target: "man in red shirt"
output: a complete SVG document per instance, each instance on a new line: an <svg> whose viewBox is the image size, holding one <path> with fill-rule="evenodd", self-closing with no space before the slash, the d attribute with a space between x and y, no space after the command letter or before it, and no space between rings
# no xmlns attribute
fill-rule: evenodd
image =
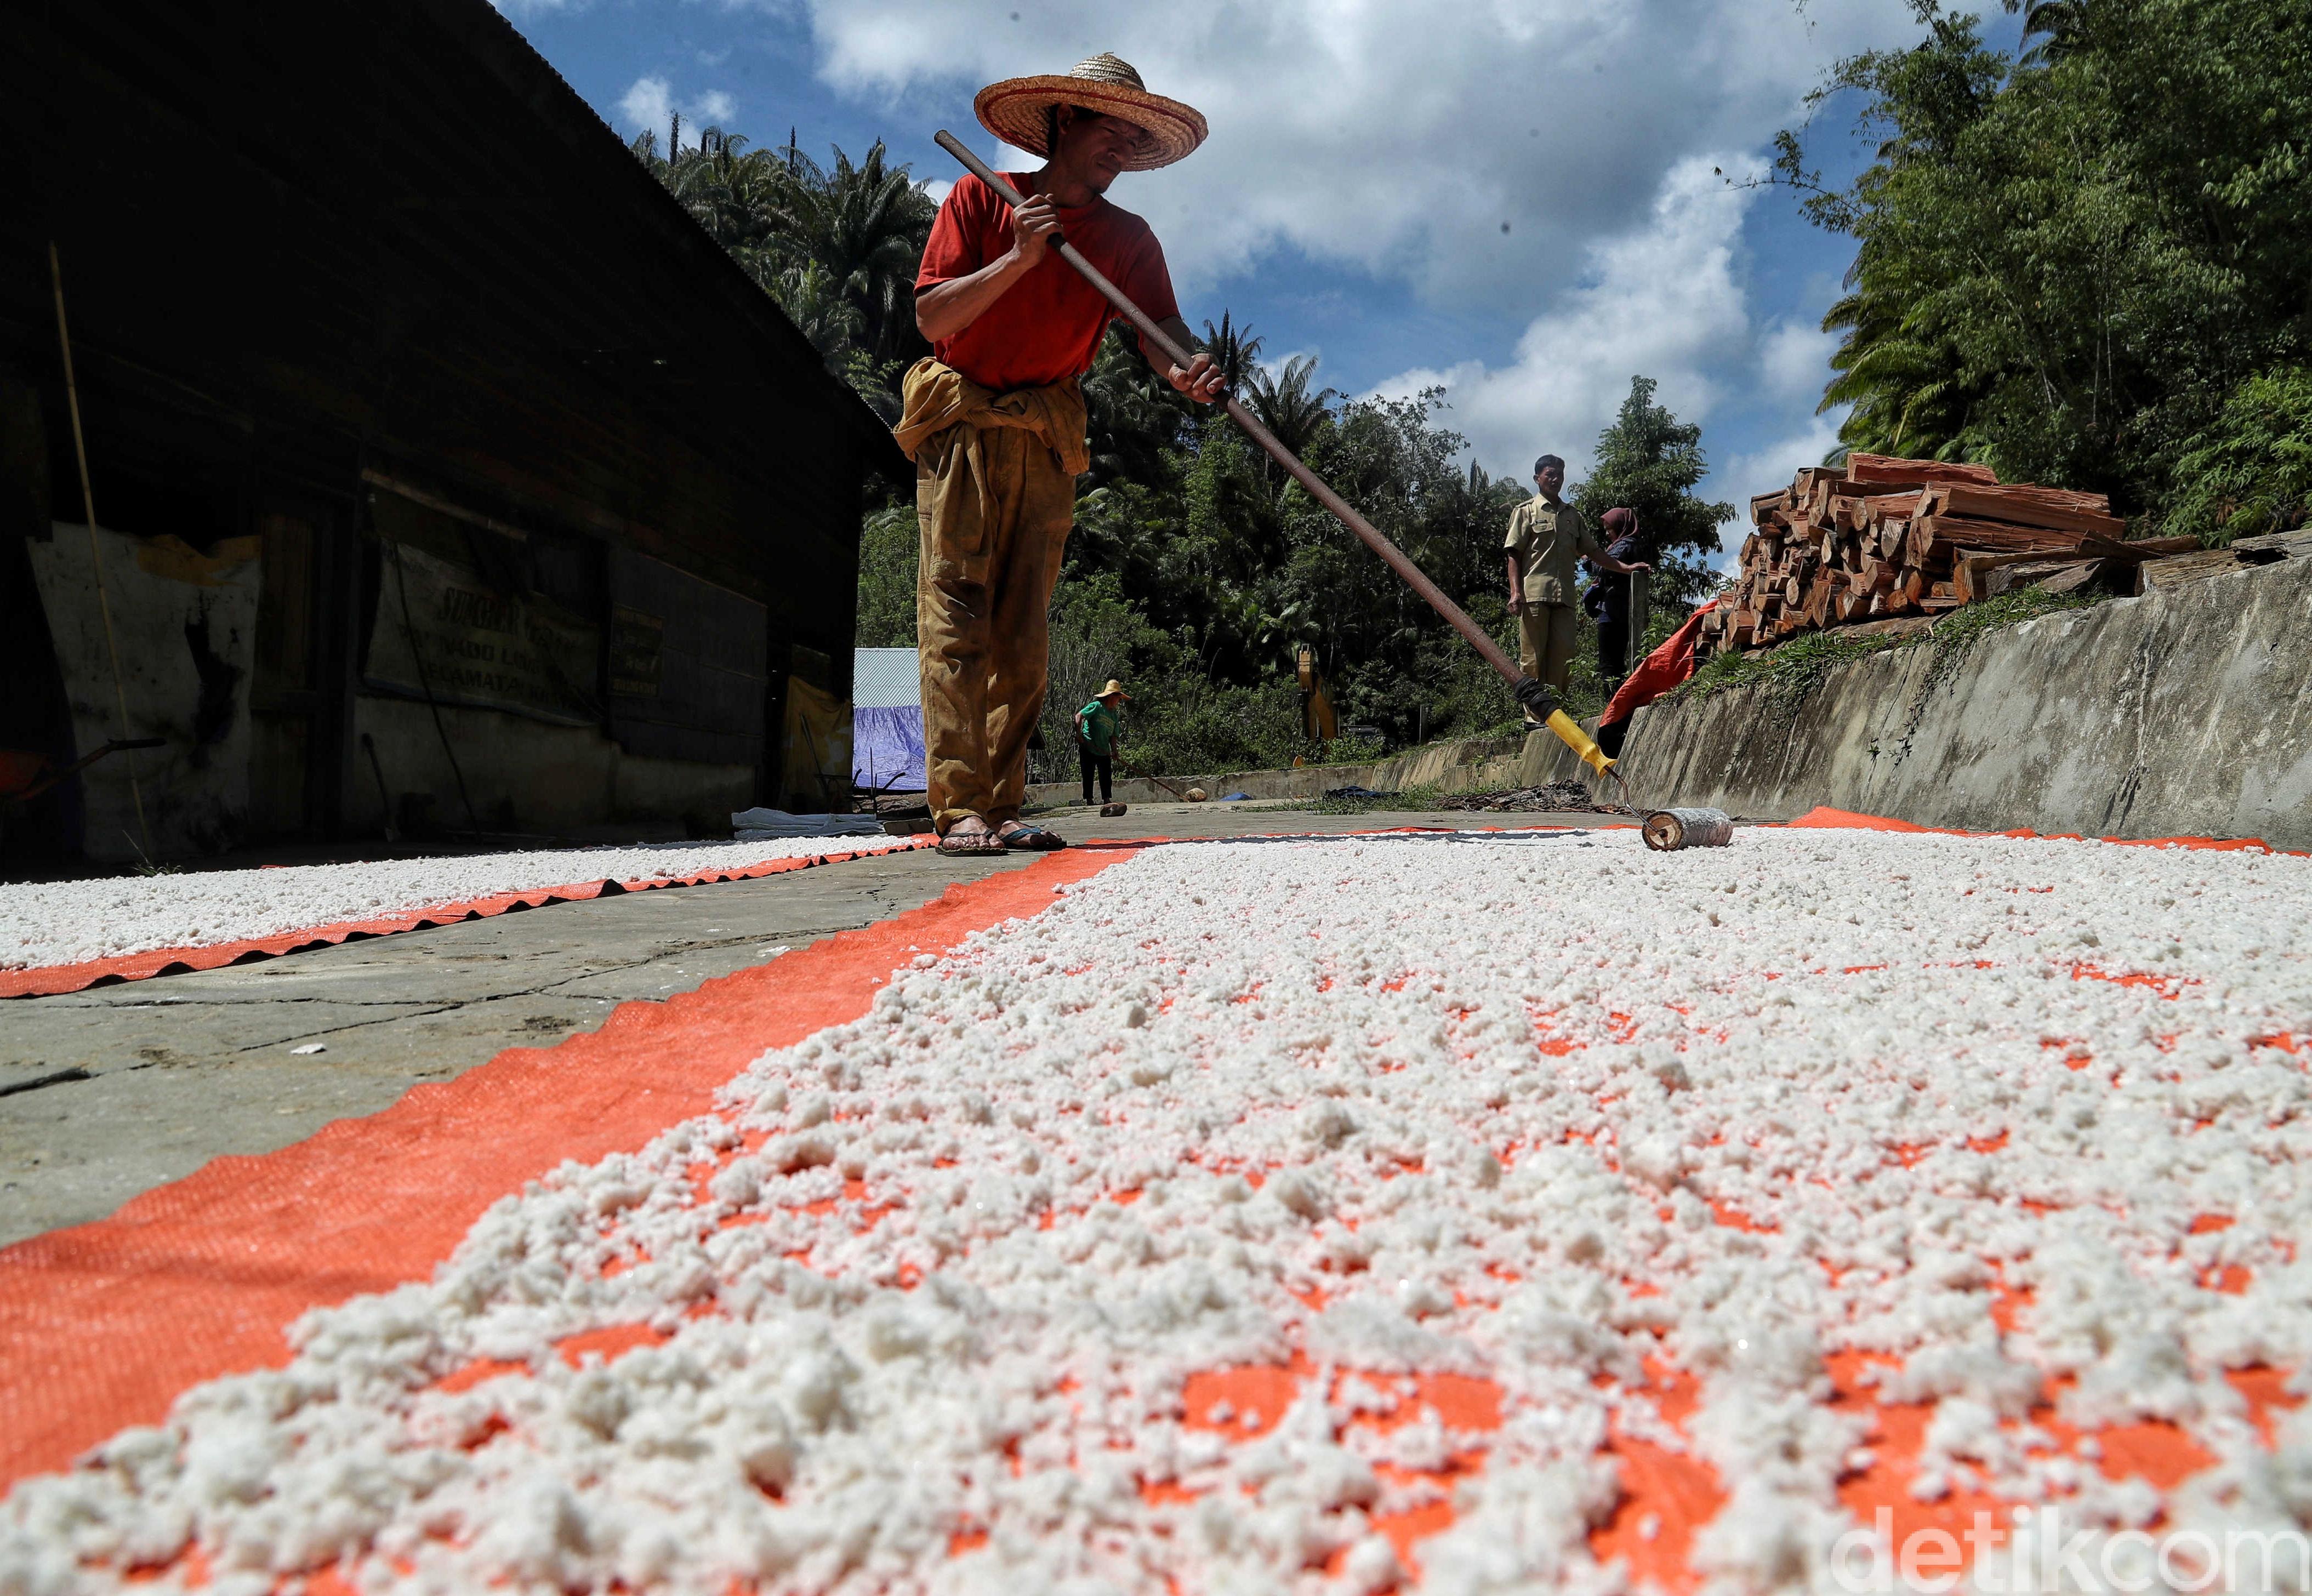
<svg viewBox="0 0 2312 1596"><path fill-rule="evenodd" d="M1090 466L1080 375L1090 368L1115 311L1050 246L1062 234L1186 348L1195 342L1179 316L1161 248L1144 221L1103 197L1120 171L1160 167L1188 154L1206 136L1204 118L1187 105L1149 92L1128 64L1103 54L1063 75L1007 80L981 91L975 106L983 126L1010 145L1046 157L1040 171L1006 178L1030 200L1016 213L974 175L961 178L942 203L923 257L915 299L918 326L936 352L906 373L898 443L917 462L921 556L918 585L918 643L930 803L943 853L984 853L1064 846L1057 836L1018 820L1026 785L1026 750L1042 706L1047 674L1047 611L1073 515L1075 478ZM1174 388L1204 403L1218 397L1222 375L1201 352L1184 368L1143 347Z"/></svg>

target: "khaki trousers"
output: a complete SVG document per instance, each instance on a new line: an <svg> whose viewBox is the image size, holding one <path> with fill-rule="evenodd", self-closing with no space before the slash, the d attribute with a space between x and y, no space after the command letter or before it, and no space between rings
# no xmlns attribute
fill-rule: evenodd
<svg viewBox="0 0 2312 1596"><path fill-rule="evenodd" d="M1519 615L1520 667L1529 676L1539 679L1556 693L1563 694L1567 687L1577 639L1575 609L1572 605L1541 603L1528 598Z"/></svg>
<svg viewBox="0 0 2312 1596"><path fill-rule="evenodd" d="M992 829L1017 817L1025 796L1027 745L1043 706L1048 671L1048 609L1073 511L1074 478L1041 435L1019 425L985 426L959 423L924 441L916 450L921 549L917 597L918 647L930 808L940 835L967 816L978 816Z"/></svg>

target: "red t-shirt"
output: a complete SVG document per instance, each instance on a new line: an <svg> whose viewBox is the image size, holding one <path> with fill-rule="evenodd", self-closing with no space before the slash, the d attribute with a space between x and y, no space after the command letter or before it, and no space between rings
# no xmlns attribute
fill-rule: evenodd
<svg viewBox="0 0 2312 1596"><path fill-rule="evenodd" d="M1103 296L1050 250L1040 263L1015 281L975 322L935 346L936 357L976 384L996 391L1055 383L1090 370L1109 321L1119 318ZM1064 238L1158 323L1179 314L1162 250L1146 222L1101 198L1082 206L1058 210ZM916 289L968 276L1011 250L1011 207L976 176L966 173L942 202L923 255ZM1029 192L1025 178L1005 172L1005 179L1022 193Z"/></svg>

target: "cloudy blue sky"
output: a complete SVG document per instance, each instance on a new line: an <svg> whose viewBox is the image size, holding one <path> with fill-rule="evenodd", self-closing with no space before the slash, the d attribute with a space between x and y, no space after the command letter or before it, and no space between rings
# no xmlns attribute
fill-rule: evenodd
<svg viewBox="0 0 2312 1596"><path fill-rule="evenodd" d="M1103 48L1133 61L1152 88L1192 101L1210 118L1210 141L1178 166L1121 180L1110 197L1150 217L1165 244L1191 326L1228 309L1265 338L1267 355L1316 354L1325 383L1353 393L1444 384L1454 425L1488 469L1521 478L1544 448L1581 466L1636 372L1659 379L1664 401L1703 427L1715 495L1733 500L1765 488L1831 446L1837 417L1815 415L1832 341L1817 329L1851 250L1805 225L1786 192L1729 185L1761 167L1774 131L1804 118L1803 96L1838 56L1918 36L1903 0L1183 0L1129 6L1076 0L497 0L508 17L620 133L713 121L758 142L860 151L879 136L942 192L952 163L930 140L944 126L996 153L970 115L974 90L1001 76L1061 69ZM1847 112L1823 117L1822 153L1851 162Z"/></svg>

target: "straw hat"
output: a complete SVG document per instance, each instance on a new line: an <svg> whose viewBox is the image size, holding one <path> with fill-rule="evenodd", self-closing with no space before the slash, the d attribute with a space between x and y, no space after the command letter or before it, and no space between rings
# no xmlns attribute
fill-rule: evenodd
<svg viewBox="0 0 2312 1596"><path fill-rule="evenodd" d="M1121 697L1127 702L1131 701L1131 696L1124 690L1117 680L1110 679L1100 692L1094 697L1103 699L1112 697Z"/></svg>
<svg viewBox="0 0 2312 1596"><path fill-rule="evenodd" d="M1179 161L1204 142L1209 129L1202 114L1184 103L1146 91L1137 70L1112 54L1103 53L1081 63L1065 75L1046 75L1004 80L984 88L976 97L975 110L983 127L1011 145L1048 158L1046 110L1055 106L1074 105L1131 123L1143 135L1125 170L1148 171Z"/></svg>

